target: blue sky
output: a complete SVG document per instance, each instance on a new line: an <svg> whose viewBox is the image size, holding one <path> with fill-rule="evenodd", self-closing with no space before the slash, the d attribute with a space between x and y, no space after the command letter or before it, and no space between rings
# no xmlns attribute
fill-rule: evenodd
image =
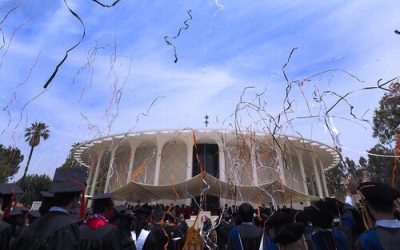
<svg viewBox="0 0 400 250"><path fill-rule="evenodd" d="M6 44L0 50L0 144L18 146L27 157L29 149L22 137L24 128L36 121L46 122L51 132L50 138L35 149L29 173L47 173L53 176L54 169L62 164L72 144L104 135L128 131L165 128L204 127L204 114L210 115L210 127L229 129L235 109L244 88L250 87L243 97L247 102L256 103L256 94L265 91L262 100L265 104L262 114L275 115L282 111L286 85L282 70L292 48L297 48L285 70L290 80L302 79L325 70L337 69L346 71L357 76L361 82L340 71L332 71L306 81L300 89L295 84L290 96L294 105L288 116L292 118L314 114L316 118L298 120L283 126L281 132L289 134L300 133L305 137L333 144L328 132L324 126L321 103L313 101L312 92L329 90L342 94L376 84L379 79L388 80L398 75L398 57L400 50L400 37L393 32L400 27L398 1L252 1L246 0L220 1L151 1L121 0L114 8L103 8L88 0L67 0L68 4L82 19L86 28L86 36L80 45L72 51L47 90L42 93L44 84L64 55L65 51L78 41L82 33L82 27L77 19L73 17L61 0L17 0L0 2L0 18L17 6L1 25ZM344 155L356 159L376 142L371 136L370 124L356 122L350 115L346 105L340 104L330 113L339 132ZM370 120L383 91L358 91L349 98L357 114ZM262 131L267 130L255 113L243 111L240 115L241 124ZM166 44L164 36L174 37L187 18L189 9L193 19L188 21L189 27L174 40L170 39L176 46L178 62L174 63L173 47ZM324 100L329 107L338 99L327 95ZM148 111L148 116L139 115Z"/></svg>

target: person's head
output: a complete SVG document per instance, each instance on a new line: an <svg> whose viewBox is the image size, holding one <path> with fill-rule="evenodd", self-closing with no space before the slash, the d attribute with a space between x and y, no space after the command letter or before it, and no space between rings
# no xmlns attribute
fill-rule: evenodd
<svg viewBox="0 0 400 250"><path fill-rule="evenodd" d="M159 206L157 206L153 209L152 214L152 216L151 216L153 223L158 224L163 224L164 219L165 215L165 211Z"/></svg>
<svg viewBox="0 0 400 250"><path fill-rule="evenodd" d="M244 203L239 206L239 210L238 212L240 219L241 222L252 222L254 213L254 211L253 206L248 203Z"/></svg>
<svg viewBox="0 0 400 250"><path fill-rule="evenodd" d="M395 189L387 185L381 183L371 182L366 182L359 185L357 189L360 193L362 197L361 201L363 214L366 226L369 228L373 225L374 221L382 219L393 219L394 217L395 206L394 201L400 197L400 193Z"/></svg>
<svg viewBox="0 0 400 250"><path fill-rule="evenodd" d="M42 198L42 202L40 208L39 206L39 211L40 215L42 215L46 214L53 205L54 201L54 194L51 193L46 191L41 191Z"/></svg>
<svg viewBox="0 0 400 250"><path fill-rule="evenodd" d="M276 234L280 229L283 226L292 222L293 221L291 217L286 213L279 211L278 211L268 218L266 220L264 223L266 231L271 238L274 238Z"/></svg>
<svg viewBox="0 0 400 250"><path fill-rule="evenodd" d="M285 225L284 225L279 229L274 237L272 237L273 241L279 245L279 249L286 250L306 250L307 246L303 235L305 230L305 225L302 223L290 223Z"/></svg>
<svg viewBox="0 0 400 250"><path fill-rule="evenodd" d="M4 212L4 218L8 217L11 209L15 204L15 198L17 194L23 193L23 190L15 183L1 183L0 186L0 198L1 208Z"/></svg>
<svg viewBox="0 0 400 250"><path fill-rule="evenodd" d="M64 192L62 193L55 193L54 195L53 202L53 206L57 206L65 208L68 211L73 209L77 207L78 205L81 193L82 192Z"/></svg>
<svg viewBox="0 0 400 250"><path fill-rule="evenodd" d="M334 218L334 214L331 209L323 200L319 200L312 205L304 208L304 212L308 219L312 224L314 227L318 227L323 229L327 229L332 227L332 223Z"/></svg>
<svg viewBox="0 0 400 250"><path fill-rule="evenodd" d="M221 216L222 216L222 220L226 222L229 222L231 218L231 215L229 214L225 211L226 212L223 212Z"/></svg>
<svg viewBox="0 0 400 250"><path fill-rule="evenodd" d="M95 214L103 214L106 218L110 219L112 217L112 213L114 205L113 201L112 200L112 194L108 193L104 193L102 194L98 194L94 195L93 199L92 208L92 212Z"/></svg>
<svg viewBox="0 0 400 250"><path fill-rule="evenodd" d="M85 190L86 176L86 171L81 168L57 168L50 188L50 192L54 194L54 201L53 205L62 207L69 211L73 209L78 205L79 199L81 195ZM81 205L84 206L83 202Z"/></svg>

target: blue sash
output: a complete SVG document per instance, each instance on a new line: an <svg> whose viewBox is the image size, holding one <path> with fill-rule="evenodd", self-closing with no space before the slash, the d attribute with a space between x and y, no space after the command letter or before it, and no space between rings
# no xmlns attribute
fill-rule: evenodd
<svg viewBox="0 0 400 250"><path fill-rule="evenodd" d="M239 232L238 227L239 226L236 226L231 230L230 235L231 239L234 250L243 250L242 242L241 241Z"/></svg>

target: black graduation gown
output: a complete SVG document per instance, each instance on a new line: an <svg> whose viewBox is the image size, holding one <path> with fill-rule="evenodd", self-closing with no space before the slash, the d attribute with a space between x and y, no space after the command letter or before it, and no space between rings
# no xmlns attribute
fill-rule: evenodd
<svg viewBox="0 0 400 250"><path fill-rule="evenodd" d="M118 232L119 230L120 239L122 250L136 250L135 242L133 240L131 234L131 229L132 219L128 217L123 216L119 216L119 221L117 224Z"/></svg>
<svg viewBox="0 0 400 250"><path fill-rule="evenodd" d="M189 228L186 222L184 221L186 220L182 220L178 225L178 230L182 238L182 242L185 243L188 229Z"/></svg>
<svg viewBox="0 0 400 250"><path fill-rule="evenodd" d="M131 236L131 235L130 231L125 228L118 226L119 233L120 237L121 247L122 250L136 250L136 247L134 242Z"/></svg>
<svg viewBox="0 0 400 250"><path fill-rule="evenodd" d="M260 245L261 240L263 231L259 228L252 224L243 223L243 224L237 227L240 237L243 248L243 249L250 250L258 250ZM230 238L234 235L232 235L232 230L231 230L228 242L228 249L235 249L234 243L233 239Z"/></svg>
<svg viewBox="0 0 400 250"><path fill-rule="evenodd" d="M179 229L178 225L173 224L169 224L164 226L164 230L165 230L167 234L169 239L168 242L168 250L178 250L182 249L184 243L183 238L183 237L180 232Z"/></svg>
<svg viewBox="0 0 400 250"><path fill-rule="evenodd" d="M111 224L107 224L101 227L94 229L90 228L87 224L81 224L79 228L81 240L80 241L80 249L83 250L122 250L121 246L120 237L118 230L116 226Z"/></svg>
<svg viewBox="0 0 400 250"><path fill-rule="evenodd" d="M12 228L11 225L6 222L2 221L0 221L0 250L9 250L10 248L10 244L12 232Z"/></svg>
<svg viewBox="0 0 400 250"><path fill-rule="evenodd" d="M13 242L12 247L13 250L24 250L28 249L33 250L79 250L79 244L80 238L78 225L75 220L66 213L55 211L51 211L39 218L27 228L23 230L19 237Z"/></svg>
<svg viewBox="0 0 400 250"><path fill-rule="evenodd" d="M164 229L159 225L154 225L154 224L149 226L150 233L149 233L143 246L143 250L164 250L164 248L168 243L169 240Z"/></svg>
<svg viewBox="0 0 400 250"><path fill-rule="evenodd" d="M217 237L217 241L218 249L224 250L222 249L227 249L229 234L233 226L229 223L222 221L216 228Z"/></svg>

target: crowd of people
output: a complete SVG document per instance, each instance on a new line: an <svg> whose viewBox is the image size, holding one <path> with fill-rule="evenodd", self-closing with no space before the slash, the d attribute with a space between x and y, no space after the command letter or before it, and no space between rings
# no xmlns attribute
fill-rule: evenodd
<svg viewBox="0 0 400 250"><path fill-rule="evenodd" d="M15 205L15 196L23 191L14 184L0 184L1 205L0 222L0 249L67 250L73 249L92 250L120 249L139 250L222 249L245 250L304 250L345 250L349 249L388 250L400 249L400 228L398 204L400 193L388 185L371 182L362 183L356 188L347 190L349 194L343 202L334 198L325 198L312 202L300 210L286 207L264 206L254 207L248 203L243 203L239 206L230 206L226 205L215 212L218 216L216 220L206 216L200 217L201 228L189 227L186 221L191 215L197 215L198 211L193 207L182 205L172 205L126 204L114 206L112 193L101 193L91 197L91 208L87 211L83 193L85 189L86 173L79 169L68 169L58 168L56 172L49 192L42 192L42 203L38 211L32 211ZM350 194L356 192L360 193L360 207L354 207Z"/></svg>

